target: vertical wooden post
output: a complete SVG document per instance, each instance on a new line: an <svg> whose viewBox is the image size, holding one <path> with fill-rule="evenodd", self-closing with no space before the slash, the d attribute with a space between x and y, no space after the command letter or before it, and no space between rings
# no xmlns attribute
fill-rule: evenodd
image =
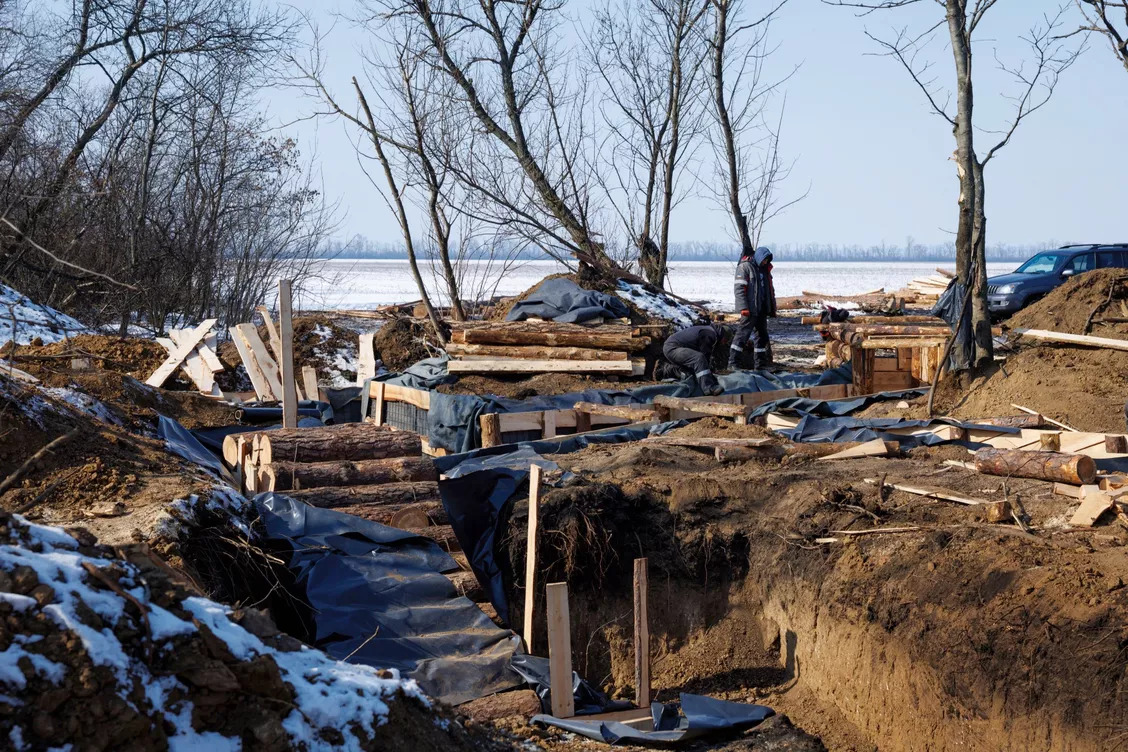
<svg viewBox="0 0 1128 752"><path fill-rule="evenodd" d="M542 413L543 418L542 423L543 427L542 438L547 439L556 438L556 412L553 410L547 410Z"/></svg>
<svg viewBox="0 0 1128 752"><path fill-rule="evenodd" d="M306 400L314 401L318 401L320 398L317 375L314 367L310 366L304 366L302 370L304 392Z"/></svg>
<svg viewBox="0 0 1128 752"><path fill-rule="evenodd" d="M500 416L496 412L480 415L481 440L482 448L498 446L502 444L500 421Z"/></svg>
<svg viewBox="0 0 1128 752"><path fill-rule="evenodd" d="M592 430L591 420L591 416L589 413L581 412L576 412L576 433L584 433Z"/></svg>
<svg viewBox="0 0 1128 752"><path fill-rule="evenodd" d="M533 640L536 584L535 580L536 566L536 546L539 521L539 495L541 483L542 468L538 465L530 465L529 486L527 547L526 556L524 617L523 630L526 652L533 654Z"/></svg>
<svg viewBox="0 0 1128 752"><path fill-rule="evenodd" d="M372 386L371 395L373 399L373 406L371 409L374 414L373 419L376 425L384 425L384 400L386 384L383 382L373 382Z"/></svg>
<svg viewBox="0 0 1128 752"><path fill-rule="evenodd" d="M357 386L363 386L366 380L376 376L376 365L373 344L375 333L365 333L359 335L358 361Z"/></svg>
<svg viewBox="0 0 1128 752"><path fill-rule="evenodd" d="M293 352L292 303L291 280L279 280L279 296L281 356L281 376L283 396L283 428L296 428L298 423L297 402L297 390L295 376Z"/></svg>
<svg viewBox="0 0 1128 752"><path fill-rule="evenodd" d="M634 560L634 637L635 671L636 705L640 708L649 708L651 699L649 626L648 613L648 558L639 558Z"/></svg>
<svg viewBox="0 0 1128 752"><path fill-rule="evenodd" d="M548 633L551 707L552 715L558 718L568 718L574 716L574 701L572 687L572 663L570 637L570 622L567 583L548 583L546 590L546 604Z"/></svg>

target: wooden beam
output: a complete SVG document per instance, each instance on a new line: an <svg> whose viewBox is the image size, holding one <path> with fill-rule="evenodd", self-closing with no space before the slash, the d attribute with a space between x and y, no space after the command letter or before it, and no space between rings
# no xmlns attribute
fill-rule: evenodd
<svg viewBox="0 0 1128 752"><path fill-rule="evenodd" d="M385 397L387 385L383 382L372 382L370 393L370 398L373 404L370 409L373 421L376 425L384 425L384 409Z"/></svg>
<svg viewBox="0 0 1128 752"><path fill-rule="evenodd" d="M298 423L297 403L298 399L293 353L292 302L292 280L281 279L279 283L280 335L280 356L283 411L283 428L296 428Z"/></svg>
<svg viewBox="0 0 1128 752"><path fill-rule="evenodd" d="M949 337L871 337L862 341L861 346L865 350L884 349L918 348L927 347L944 347L947 343Z"/></svg>
<svg viewBox="0 0 1128 752"><path fill-rule="evenodd" d="M483 448L498 446L502 443L499 413L488 413L480 416L479 421L481 432L481 443Z"/></svg>
<svg viewBox="0 0 1128 752"><path fill-rule="evenodd" d="M735 419L737 423L746 423L750 408L743 404L735 404L720 402L699 401L686 398L677 398L664 395L660 395L654 398L654 405L672 410L681 410L694 413Z"/></svg>
<svg viewBox="0 0 1128 752"><path fill-rule="evenodd" d="M388 402L404 402L423 410L429 410L430 392L426 390L391 384L386 384L384 390L384 399ZM369 393L374 396L375 385L374 381Z"/></svg>
<svg viewBox="0 0 1128 752"><path fill-rule="evenodd" d="M315 368L307 365L302 367L303 387L306 400L316 401L320 400L320 394L317 375Z"/></svg>
<svg viewBox="0 0 1128 752"><path fill-rule="evenodd" d="M282 343L277 329L274 324L270 311L265 305L255 306L255 311L261 315L268 334L269 345L276 359L281 359L282 355Z"/></svg>
<svg viewBox="0 0 1128 752"><path fill-rule="evenodd" d="M570 620L567 584L562 582L548 584L546 590L546 604L549 650L550 696L552 715L558 718L568 718L574 716Z"/></svg>
<svg viewBox="0 0 1128 752"><path fill-rule="evenodd" d="M949 501L971 506L987 503L983 500L970 498L946 489L928 486L912 486L903 484L885 483L884 487L927 498ZM879 484L878 479L866 478L865 482L871 484Z"/></svg>
<svg viewBox="0 0 1128 752"><path fill-rule="evenodd" d="M574 404L572 409L578 412L622 418L634 422L646 422L662 419L662 411L650 407L626 405L607 405L584 402Z"/></svg>
<svg viewBox="0 0 1128 752"><path fill-rule="evenodd" d="M216 323L218 319L207 319L184 336L183 340L145 382L148 386L161 387L191 352L195 349L197 344L203 339Z"/></svg>
<svg viewBox="0 0 1128 752"><path fill-rule="evenodd" d="M236 324L231 330L233 339L257 393L260 399L267 401L278 401L282 394L281 380L276 363L271 358L255 327L250 323Z"/></svg>
<svg viewBox="0 0 1128 752"><path fill-rule="evenodd" d="M1015 328L1012 332L1023 337L1028 337L1039 340L1058 343L1079 345L1091 347L1112 349L1128 351L1128 340L1063 333L1046 330Z"/></svg>
<svg viewBox="0 0 1128 752"><path fill-rule="evenodd" d="M537 346L497 345L485 345L448 343L445 348L446 352L453 357L494 359L501 358L515 358L539 360L582 360L625 361L631 359L627 351L607 350L592 348Z"/></svg>
<svg viewBox="0 0 1128 752"><path fill-rule="evenodd" d="M632 374L634 367L631 361L538 360L508 359L451 361L447 365L449 373L590 373Z"/></svg>
<svg viewBox="0 0 1128 752"><path fill-rule="evenodd" d="M526 652L533 654L533 644L536 582L536 548L538 529L540 487L542 478L542 469L538 464L530 465L529 484L527 541L526 560L524 617L523 631Z"/></svg>
<svg viewBox="0 0 1128 752"><path fill-rule="evenodd" d="M635 696L635 704L641 708L649 708L651 700L650 642L648 605L648 558L638 558L634 560L633 598L634 604L634 622Z"/></svg>

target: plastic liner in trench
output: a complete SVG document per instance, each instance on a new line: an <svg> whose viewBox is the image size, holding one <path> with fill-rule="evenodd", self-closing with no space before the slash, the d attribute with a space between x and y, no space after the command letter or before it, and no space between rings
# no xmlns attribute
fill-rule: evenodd
<svg viewBox="0 0 1128 752"><path fill-rule="evenodd" d="M704 696L681 693L679 703L664 704L652 703L651 710L653 730L638 730L621 722L603 721L587 721L577 718L562 719L547 715L533 716L532 723L555 727L610 744L622 743L664 746L688 741L707 735L729 730L741 730L753 727L775 714L774 710L765 706L727 701Z"/></svg>
<svg viewBox="0 0 1128 752"><path fill-rule="evenodd" d="M299 593L312 609L314 628L312 643L336 659L396 670L417 681L426 694L453 705L520 685L521 680L508 666L520 640L513 632L499 628L472 601L458 595L453 583L441 573L459 569L457 563L429 539L342 513L313 507L280 494L264 493L254 498L270 540L288 542L291 550L286 564L294 575Z"/></svg>

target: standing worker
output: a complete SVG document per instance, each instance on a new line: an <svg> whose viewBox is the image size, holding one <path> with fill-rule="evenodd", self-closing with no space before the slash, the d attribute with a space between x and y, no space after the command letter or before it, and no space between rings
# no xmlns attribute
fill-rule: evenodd
<svg viewBox="0 0 1128 752"><path fill-rule="evenodd" d="M679 368L685 375L693 377L702 392L710 396L715 396L725 393L712 371L711 364L714 348L726 338L727 332L726 328L718 324L687 327L668 337L663 346L663 354L668 361Z"/></svg>
<svg viewBox="0 0 1128 752"><path fill-rule="evenodd" d="M770 368L773 363L767 324L767 318L776 316L776 302L771 272L773 255L768 247L759 247L751 254L742 254L736 270L735 285L736 310L740 312L741 318L730 348L728 367L732 371L740 368L740 357L747 343L751 338L754 354L754 369L759 370Z"/></svg>

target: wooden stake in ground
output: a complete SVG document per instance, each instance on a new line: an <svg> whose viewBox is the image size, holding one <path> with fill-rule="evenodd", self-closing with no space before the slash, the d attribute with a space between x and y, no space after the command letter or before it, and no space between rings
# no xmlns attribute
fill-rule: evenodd
<svg viewBox="0 0 1128 752"><path fill-rule="evenodd" d="M550 697L552 715L558 718L568 718L574 715L570 621L567 583L549 583L546 588L546 605L549 649Z"/></svg>
<svg viewBox="0 0 1128 752"><path fill-rule="evenodd" d="M376 364L373 345L375 333L364 333L359 335L357 385L362 387L368 379L373 378L376 374Z"/></svg>
<svg viewBox="0 0 1128 752"><path fill-rule="evenodd" d="M1009 477L1029 478L1048 481L1058 481L1075 485L1090 484L1094 482L1096 477L1096 467L1093 459L1084 455L1053 452L1000 449L980 449L975 454L976 469L981 473Z"/></svg>
<svg viewBox="0 0 1128 752"><path fill-rule="evenodd" d="M641 708L649 708L651 699L649 626L648 611L648 558L639 558L634 560L634 642L636 705Z"/></svg>
<svg viewBox="0 0 1128 752"><path fill-rule="evenodd" d="M283 408L283 428L296 428L298 420L297 405L297 389L294 366L293 349L292 302L291 280L279 280L280 340L280 356Z"/></svg>
<svg viewBox="0 0 1128 752"><path fill-rule="evenodd" d="M303 366L302 371L304 393L307 400L316 401L320 400L320 394L316 370L310 366Z"/></svg>
<svg viewBox="0 0 1128 752"><path fill-rule="evenodd" d="M528 520L525 584L524 620L523 629L526 651L532 655L533 649L534 617L535 601L536 543L539 524L539 499L542 476L542 468L535 464L530 466L529 485Z"/></svg>

